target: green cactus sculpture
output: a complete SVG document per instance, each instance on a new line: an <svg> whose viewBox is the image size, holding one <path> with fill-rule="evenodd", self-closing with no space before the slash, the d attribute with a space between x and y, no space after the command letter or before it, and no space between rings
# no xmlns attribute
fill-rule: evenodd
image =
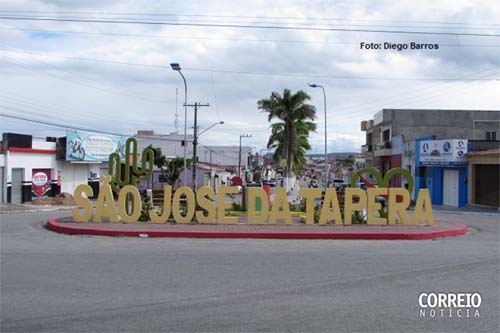
<svg viewBox="0 0 500 333"><path fill-rule="evenodd" d="M131 185L136 186L142 178L142 179L146 180L150 178L153 172L154 160L154 151L150 148L145 148L141 155L141 166L138 165L137 140L134 138L128 138L125 145L125 163L121 162L119 153L114 153L109 156L109 174L112 178L110 183L114 191L117 192L125 185ZM124 175L122 175L122 164L124 167ZM130 162L130 155L132 158L132 162Z"/></svg>

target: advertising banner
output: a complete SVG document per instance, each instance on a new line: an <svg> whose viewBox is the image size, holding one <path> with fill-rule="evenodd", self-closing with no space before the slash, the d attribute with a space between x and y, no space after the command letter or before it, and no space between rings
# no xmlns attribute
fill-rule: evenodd
<svg viewBox="0 0 500 333"><path fill-rule="evenodd" d="M67 130L66 161L97 162L107 161L110 154L116 152L120 154L121 159L125 159L125 144L127 137L81 131Z"/></svg>
<svg viewBox="0 0 500 333"><path fill-rule="evenodd" d="M51 169L32 169L32 193L34 197L43 197L51 188Z"/></svg>
<svg viewBox="0 0 500 333"><path fill-rule="evenodd" d="M462 166L467 165L466 154L468 151L468 141L465 139L455 139L451 140L436 140L420 141L420 166Z"/></svg>

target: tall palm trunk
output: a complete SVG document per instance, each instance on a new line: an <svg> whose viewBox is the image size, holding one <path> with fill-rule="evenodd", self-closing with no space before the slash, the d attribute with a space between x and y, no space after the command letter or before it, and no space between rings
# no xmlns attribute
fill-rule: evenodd
<svg viewBox="0 0 500 333"><path fill-rule="evenodd" d="M292 135L293 137L293 128L289 121L286 122L288 122L287 141L286 154L287 164L286 177L289 178L291 173L292 164L293 156L293 149L292 144L293 140Z"/></svg>
<svg viewBox="0 0 500 333"><path fill-rule="evenodd" d="M286 166L283 175L287 180L291 175L293 170L300 170L306 160L303 157L306 150L311 149L307 139L310 132L316 130L316 125L308 120L312 120L316 119L314 106L304 103L311 98L302 90L293 95L289 89L285 89L282 96L274 91L269 99L263 99L258 101L258 107L268 114L268 121L271 122L274 118L280 121L271 125L272 131L267 146L268 148L275 148L275 158L277 162L286 157Z"/></svg>

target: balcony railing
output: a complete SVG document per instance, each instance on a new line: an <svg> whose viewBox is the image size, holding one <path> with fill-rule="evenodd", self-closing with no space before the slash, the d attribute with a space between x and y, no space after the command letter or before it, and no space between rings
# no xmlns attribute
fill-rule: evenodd
<svg viewBox="0 0 500 333"><path fill-rule="evenodd" d="M372 152L373 150L373 146L370 144L366 145L361 146L361 149L362 153Z"/></svg>
<svg viewBox="0 0 500 333"><path fill-rule="evenodd" d="M375 145L374 157L384 156L388 156L392 155L392 145L390 141L386 141L388 142L383 142Z"/></svg>
<svg viewBox="0 0 500 333"><path fill-rule="evenodd" d="M392 148L392 145L390 141L387 141L376 145L375 150L390 149Z"/></svg>

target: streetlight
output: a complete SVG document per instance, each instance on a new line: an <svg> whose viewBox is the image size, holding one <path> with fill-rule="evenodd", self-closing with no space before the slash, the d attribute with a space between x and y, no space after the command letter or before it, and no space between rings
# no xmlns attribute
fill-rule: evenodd
<svg viewBox="0 0 500 333"><path fill-rule="evenodd" d="M198 134L198 138L204 133L211 129L212 128L217 125L223 125L224 123L224 121L219 121L221 122L217 122L213 124Z"/></svg>
<svg viewBox="0 0 500 333"><path fill-rule="evenodd" d="M185 99L184 106L185 110L184 127L184 181L184 186L186 186L187 182L187 172L186 174L187 166L187 113L187 85L186 80L183 74L182 74L180 65L177 63L171 63L170 65L172 69L173 70L178 72L182 78L184 83L185 93Z"/></svg>
<svg viewBox="0 0 500 333"><path fill-rule="evenodd" d="M314 83L310 83L309 86L313 88L321 88L323 92L324 98L324 107L325 127L325 181L324 186L326 192L327 187L328 177L328 165L327 144L327 114L326 97L326 93L324 87L320 85Z"/></svg>
<svg viewBox="0 0 500 333"><path fill-rule="evenodd" d="M213 124L198 134L197 137L198 138L204 133L211 129L212 128L217 125L223 125L224 123L224 121L220 121ZM212 151L209 147L210 155L210 179L212 179ZM197 171L195 167L195 176ZM195 189L196 187L196 182L195 184ZM196 139L196 143L197 145L197 141ZM196 164L195 165L196 167ZM196 176L195 177L196 179Z"/></svg>
<svg viewBox="0 0 500 333"><path fill-rule="evenodd" d="M239 155L238 172L238 177L242 178L241 177L241 156L242 142L242 138L248 138L253 136L250 134L240 134L239 141Z"/></svg>

